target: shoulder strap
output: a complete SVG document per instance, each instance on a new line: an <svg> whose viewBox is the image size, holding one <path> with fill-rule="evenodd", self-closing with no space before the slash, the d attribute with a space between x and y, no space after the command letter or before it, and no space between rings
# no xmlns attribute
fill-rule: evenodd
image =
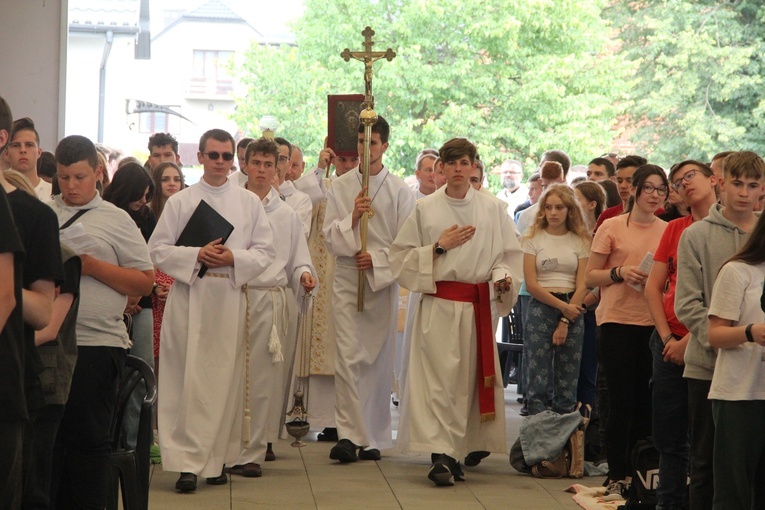
<svg viewBox="0 0 765 510"><path fill-rule="evenodd" d="M90 210L91 209L83 209L76 212L72 217L61 226L59 230L63 230L69 227L70 226L79 218L84 214Z"/></svg>

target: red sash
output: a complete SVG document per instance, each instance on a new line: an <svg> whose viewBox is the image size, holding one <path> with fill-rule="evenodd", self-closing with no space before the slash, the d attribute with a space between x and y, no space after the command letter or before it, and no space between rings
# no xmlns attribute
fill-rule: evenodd
<svg viewBox="0 0 765 510"><path fill-rule="evenodd" d="M453 301L473 303L477 338L477 382L481 422L495 420L494 387L495 383L494 342L492 331L491 306L488 282L473 284L451 281L438 281L436 293L427 295Z"/></svg>

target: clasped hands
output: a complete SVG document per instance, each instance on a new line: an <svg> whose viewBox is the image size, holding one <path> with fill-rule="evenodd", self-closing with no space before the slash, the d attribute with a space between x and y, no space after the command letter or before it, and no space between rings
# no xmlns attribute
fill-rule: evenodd
<svg viewBox="0 0 765 510"><path fill-rule="evenodd" d="M199 249L197 261L203 263L210 268L215 268L235 265L233 254L229 248L222 244L222 238L218 238Z"/></svg>

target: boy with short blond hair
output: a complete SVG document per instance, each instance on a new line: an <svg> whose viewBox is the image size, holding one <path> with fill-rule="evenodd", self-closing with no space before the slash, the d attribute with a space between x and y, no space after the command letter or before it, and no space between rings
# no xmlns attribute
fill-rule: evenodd
<svg viewBox="0 0 765 510"><path fill-rule="evenodd" d="M712 453L714 434L711 404L708 398L717 353L709 344L707 337L707 311L716 275L723 263L742 247L758 219L753 210L763 190L763 179L765 175L765 162L756 154L747 150L728 154L723 161L723 178L720 184L722 202L727 205L715 204L710 208L708 216L688 227L682 234L678 249L678 265L675 310L677 317L687 327L691 334L684 356L684 375L688 384L688 399L690 434L690 475L689 508L702 509L712 508L713 494Z"/></svg>

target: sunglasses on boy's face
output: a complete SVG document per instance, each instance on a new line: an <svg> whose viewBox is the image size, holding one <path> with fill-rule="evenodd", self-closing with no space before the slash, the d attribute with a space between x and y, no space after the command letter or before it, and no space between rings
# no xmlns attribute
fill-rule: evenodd
<svg viewBox="0 0 765 510"><path fill-rule="evenodd" d="M220 153L216 151L213 151L204 153L209 159L214 160L218 160L222 155L223 161L232 161L235 156L233 153L228 152Z"/></svg>

